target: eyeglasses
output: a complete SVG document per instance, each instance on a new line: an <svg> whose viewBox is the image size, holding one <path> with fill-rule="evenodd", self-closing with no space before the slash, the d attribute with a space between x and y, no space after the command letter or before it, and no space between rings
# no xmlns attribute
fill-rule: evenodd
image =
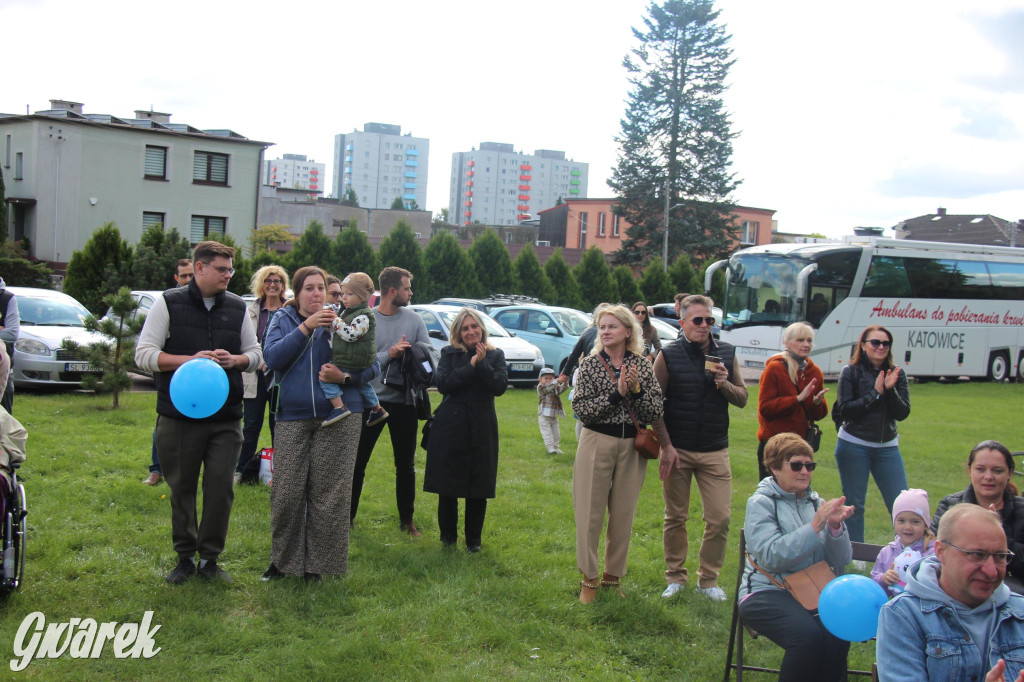
<svg viewBox="0 0 1024 682"><path fill-rule="evenodd" d="M788 463L792 471L799 472L806 468L808 472L813 472L818 464L812 461L811 462L797 461L789 461Z"/></svg>
<svg viewBox="0 0 1024 682"><path fill-rule="evenodd" d="M715 317L695 317L691 318L691 322L696 326L702 326L702 324L706 324L709 326L713 326L715 323Z"/></svg>
<svg viewBox="0 0 1024 682"><path fill-rule="evenodd" d="M891 342L887 340L871 339L867 341L873 348L888 348L891 346Z"/></svg>
<svg viewBox="0 0 1024 682"><path fill-rule="evenodd" d="M981 550L970 550L964 549L948 541L942 540L941 542L958 550L963 553L969 562L975 564L983 564L991 556L994 564L998 566L1004 566L1016 555L1011 551L999 552L988 552Z"/></svg>
<svg viewBox="0 0 1024 682"><path fill-rule="evenodd" d="M213 266L208 263L200 261L199 263L203 265L211 268L223 276L223 275L227 275L229 278L235 274L236 270L233 268L225 266Z"/></svg>
<svg viewBox="0 0 1024 682"><path fill-rule="evenodd" d="M647 311L638 309L639 310L634 310L633 313L635 315L647 315Z"/></svg>
<svg viewBox="0 0 1024 682"><path fill-rule="evenodd" d="M283 283L283 281L279 279L265 279L265 286L281 286Z"/></svg>

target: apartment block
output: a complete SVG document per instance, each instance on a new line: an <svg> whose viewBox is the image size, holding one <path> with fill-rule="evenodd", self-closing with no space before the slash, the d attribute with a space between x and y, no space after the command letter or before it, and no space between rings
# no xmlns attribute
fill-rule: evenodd
<svg viewBox="0 0 1024 682"><path fill-rule="evenodd" d="M450 185L449 220L454 224L470 224L476 222L489 225L513 225L532 218L542 210L555 206L560 199L586 198L589 164L566 159L565 152L552 150L537 150L532 154L525 154L506 143L483 142L479 149L453 153Z"/></svg>
<svg viewBox="0 0 1024 682"><path fill-rule="evenodd" d="M326 164L307 159L306 155L292 154L284 154L281 158L265 161L263 168L263 184L290 189L306 190L312 193L323 193L324 187Z"/></svg>
<svg viewBox="0 0 1024 682"><path fill-rule="evenodd" d="M429 138L413 137L409 132L403 135L399 125L366 122L362 131L335 135L334 151L333 196L342 199L347 189L353 189L360 207L389 209L396 198L400 198L407 209L426 208L427 176L429 153Z"/></svg>

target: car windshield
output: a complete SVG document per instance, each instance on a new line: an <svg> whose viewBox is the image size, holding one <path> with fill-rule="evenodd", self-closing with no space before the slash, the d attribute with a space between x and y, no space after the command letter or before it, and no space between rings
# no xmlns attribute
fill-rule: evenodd
<svg viewBox="0 0 1024 682"><path fill-rule="evenodd" d="M509 333L491 318L485 315L481 315L489 337L510 337ZM450 310L440 311L438 313L443 320L447 328L450 330L455 319L459 312L458 308Z"/></svg>
<svg viewBox="0 0 1024 682"><path fill-rule="evenodd" d="M76 302L53 298L35 298L22 295L18 295L18 306L20 317L20 324L34 326L40 325L49 326L83 327L85 317L89 314L88 310Z"/></svg>
<svg viewBox="0 0 1024 682"><path fill-rule="evenodd" d="M561 326L572 336L579 336L590 324L590 318L581 312L568 310L551 311L551 313L558 321Z"/></svg>

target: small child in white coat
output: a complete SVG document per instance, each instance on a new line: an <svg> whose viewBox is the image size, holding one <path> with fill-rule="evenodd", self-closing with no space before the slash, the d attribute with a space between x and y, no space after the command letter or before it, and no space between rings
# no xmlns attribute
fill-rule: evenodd
<svg viewBox="0 0 1024 682"><path fill-rule="evenodd" d="M893 505L893 526L896 533L895 539L880 551L870 577L881 586L891 598L905 590L907 569L921 559L934 554L936 540L929 528L930 511L927 491L920 489L909 489L900 493Z"/></svg>
<svg viewBox="0 0 1024 682"><path fill-rule="evenodd" d="M567 384L555 380L555 374L553 369L546 367L541 370L537 390L539 399L538 406L538 421L541 434L548 454L564 454L559 446L560 440L560 433L559 418L565 416L561 400L559 395L567 389Z"/></svg>

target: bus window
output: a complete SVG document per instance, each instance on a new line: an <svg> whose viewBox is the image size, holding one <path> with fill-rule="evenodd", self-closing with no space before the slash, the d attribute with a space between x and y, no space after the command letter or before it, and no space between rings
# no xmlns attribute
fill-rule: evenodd
<svg viewBox="0 0 1024 682"><path fill-rule="evenodd" d="M879 297L912 297L912 292L910 282L903 258L897 257L873 256L862 291L862 296Z"/></svg>
<svg viewBox="0 0 1024 682"><path fill-rule="evenodd" d="M1007 263L991 262L987 264L994 291L994 297L1003 300L1019 300L1024 299L1024 264L1016 263Z"/></svg>
<svg viewBox="0 0 1024 682"><path fill-rule="evenodd" d="M808 296L806 320L817 329L835 307L848 296L852 287L861 255L861 249L822 254L815 260L819 268L809 277L810 289Z"/></svg>
<svg viewBox="0 0 1024 682"><path fill-rule="evenodd" d="M958 260L956 273L957 277L956 286L954 293L954 298L990 299L994 297L990 278L984 262Z"/></svg>
<svg viewBox="0 0 1024 682"><path fill-rule="evenodd" d="M936 299L955 298L961 284L960 279L956 273L956 261L921 258L905 258L905 266L913 285L914 295L919 298L931 298ZM889 294L894 296L903 294Z"/></svg>

